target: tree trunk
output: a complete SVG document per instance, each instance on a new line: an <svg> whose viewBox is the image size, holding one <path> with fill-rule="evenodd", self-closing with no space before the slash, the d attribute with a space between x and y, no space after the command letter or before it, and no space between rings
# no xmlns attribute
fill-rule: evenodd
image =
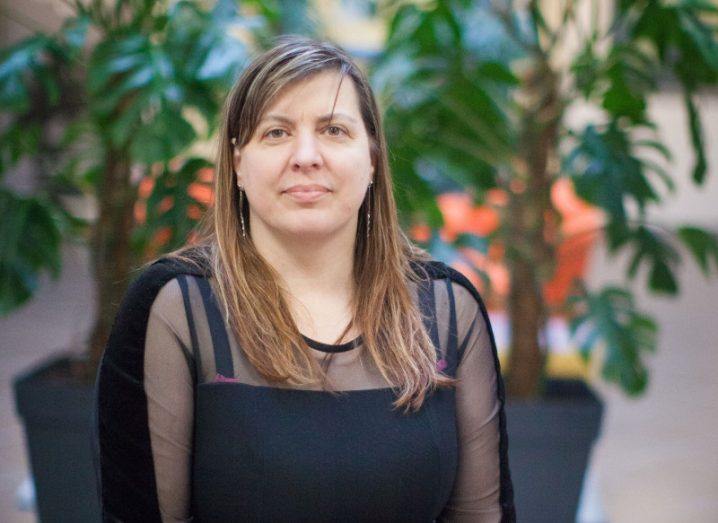
<svg viewBox="0 0 718 523"><path fill-rule="evenodd" d="M128 285L128 275L133 263L130 247L130 239L133 223L133 211L136 195L130 183L130 174L129 155L124 151L108 150L106 161L107 169L98 188L98 220L94 227L92 242L93 268L97 287L98 308L94 326L89 341L89 351L87 365L85 371L88 378L94 377L116 313Z"/></svg>
<svg viewBox="0 0 718 523"><path fill-rule="evenodd" d="M511 287L508 304L511 336L507 378L507 391L510 396L521 398L533 397L538 394L546 358L546 350L540 336L545 326L548 314L543 294L543 285L553 274L555 265L553 240L559 219L550 199L551 186L557 173L557 157L558 131L562 110L558 89L558 79L546 62L538 61L536 68L525 76L522 87L521 100L523 107L519 148L514 183L511 189L507 220L508 231L507 260L510 275Z"/></svg>

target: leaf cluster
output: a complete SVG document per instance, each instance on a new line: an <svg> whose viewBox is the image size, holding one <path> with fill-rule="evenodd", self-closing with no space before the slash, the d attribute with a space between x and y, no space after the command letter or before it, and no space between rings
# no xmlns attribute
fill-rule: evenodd
<svg viewBox="0 0 718 523"><path fill-rule="evenodd" d="M58 275L60 238L91 233L91 224L71 215L63 206L62 194L85 194L99 197L109 176L117 176L116 164L127 166L121 173L134 194L112 194L115 205L134 206L138 181L159 170L153 193L148 202L147 221L135 231L133 244L139 257L153 237L149 232L171 224L173 245L184 239L197 220L186 213L190 204L202 208L187 192L191 175L208 162L190 155L190 147L215 133L223 97L248 58L248 46L236 36L256 21L248 17L240 18L235 1L219 0L208 7L197 1L135 0L110 3L95 0L71 3L74 13L56 34L35 34L0 52L0 102L5 112L0 131L0 178L24 159L32 163L42 183L30 198L4 189L3 198L5 247L0 255L0 312L6 313L28 300L42 270ZM153 206L170 192L176 203L171 212L160 212ZM23 247L31 239L37 247L33 250ZM183 165L176 171L170 165Z"/></svg>

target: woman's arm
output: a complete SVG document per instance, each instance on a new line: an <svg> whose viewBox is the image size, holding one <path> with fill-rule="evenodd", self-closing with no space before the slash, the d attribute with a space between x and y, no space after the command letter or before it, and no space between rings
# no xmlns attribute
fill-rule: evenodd
<svg viewBox="0 0 718 523"><path fill-rule="evenodd" d="M97 463L103 519L113 521L185 521L189 519L191 458L194 397L193 367L186 316L181 290L177 279L170 280L157 291L157 280L145 273L129 290L118 314L100 366L97 385Z"/></svg>
<svg viewBox="0 0 718 523"><path fill-rule="evenodd" d="M452 495L442 515L441 521L484 523L502 522L502 510L500 502L501 473L499 443L500 439L499 422L500 403L497 392L497 374L495 368L491 343L486 323L478 304L470 292L460 284L452 283L456 303L460 361L457 371L458 384L456 391L457 423L459 445L458 452L458 469Z"/></svg>

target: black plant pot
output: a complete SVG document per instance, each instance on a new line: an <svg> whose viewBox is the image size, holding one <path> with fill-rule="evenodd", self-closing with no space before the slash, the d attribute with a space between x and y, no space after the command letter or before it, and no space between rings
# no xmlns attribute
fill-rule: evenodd
<svg viewBox="0 0 718 523"><path fill-rule="evenodd" d="M506 405L509 433L509 458L519 520L526 523L559 522L574 522L581 491L583 478L592 446L599 432L603 410L602 403L581 380L548 380L544 396L540 400L523 402L509 400ZM95 390L91 384L82 384L68 378L71 361L65 356L43 363L15 379L14 386L17 412L24 423L29 457L35 484L38 517L41 522L96 522L101 520L95 476L92 461L92 411Z"/></svg>
<svg viewBox="0 0 718 523"><path fill-rule="evenodd" d="M14 386L17 413L24 422L28 454L35 485L37 514L40 522L99 522L101 518L96 480L93 467L91 438L94 389L92 385L80 383L69 377L70 358L60 357L43 363L15 379Z"/></svg>
<svg viewBox="0 0 718 523"><path fill-rule="evenodd" d="M603 403L582 380L547 380L544 394L540 399L529 401L508 400L506 404L506 411L509 440L509 461L514 490L517 519L523 523L571 523L575 521L585 473L593 444L599 433L603 410Z"/></svg>

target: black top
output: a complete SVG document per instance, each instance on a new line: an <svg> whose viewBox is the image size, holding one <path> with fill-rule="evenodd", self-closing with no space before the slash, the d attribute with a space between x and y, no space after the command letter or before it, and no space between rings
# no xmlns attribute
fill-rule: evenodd
<svg viewBox="0 0 718 523"><path fill-rule="evenodd" d="M210 274L173 260L160 260L148 268L130 287L119 310L100 367L97 384L96 465L105 520L144 521L470 521L474 522L515 521L511 480L508 466L503 384L491 326L479 294L463 275L436 261L422 265L431 278L414 289L429 334L437 349L437 365L447 375L459 377L458 388L433 392L418 412L407 415L390 407L396 396L363 348L361 337L335 346L303 336L314 356L321 359L332 353L328 376L337 393L267 384L246 359L211 290Z"/></svg>

